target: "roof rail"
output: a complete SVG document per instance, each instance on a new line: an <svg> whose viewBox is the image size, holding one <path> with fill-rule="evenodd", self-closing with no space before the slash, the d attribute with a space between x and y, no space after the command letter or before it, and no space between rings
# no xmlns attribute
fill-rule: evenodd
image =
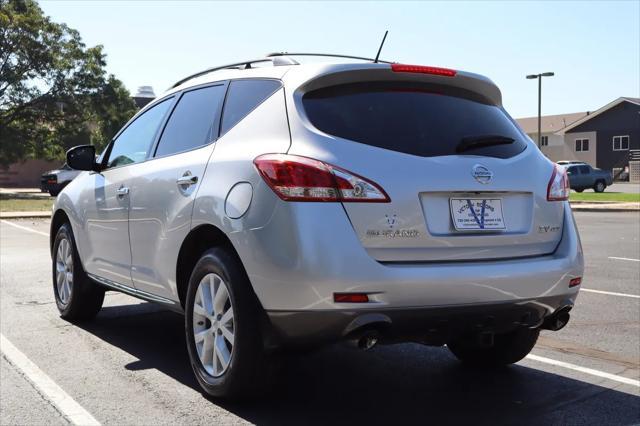
<svg viewBox="0 0 640 426"><path fill-rule="evenodd" d="M267 58L274 57L299 56L324 57L344 58L361 60L374 62L375 60L374 58L370 58L357 56L336 54L314 53L303 53L281 52L274 52L266 55ZM378 62L390 64L394 63L394 62L382 60L378 60Z"/></svg>
<svg viewBox="0 0 640 426"><path fill-rule="evenodd" d="M275 66L294 65L298 65L298 62L283 55L279 55L276 57L269 57L246 61L209 68L186 77L180 80L171 86L169 90L174 88L182 84L187 81L197 77L221 70L228 69L251 69L253 64L264 62L271 62Z"/></svg>

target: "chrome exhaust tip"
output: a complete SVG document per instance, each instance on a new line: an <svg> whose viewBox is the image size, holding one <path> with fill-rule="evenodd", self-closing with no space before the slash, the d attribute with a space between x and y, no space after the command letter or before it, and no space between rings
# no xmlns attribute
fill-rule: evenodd
<svg viewBox="0 0 640 426"><path fill-rule="evenodd" d="M374 332L369 332L371 333L367 333L361 337L358 341L357 345L359 349L364 350L368 350L374 347L378 342L378 334Z"/></svg>
<svg viewBox="0 0 640 426"><path fill-rule="evenodd" d="M554 331L558 331L566 326L570 319L570 315L569 313L572 307L570 306L564 306L556 311L545 319L541 327L543 329Z"/></svg>
<svg viewBox="0 0 640 426"><path fill-rule="evenodd" d="M360 350L366 351L374 347L379 341L380 335L377 331L373 330L368 330L351 337L346 341L347 345Z"/></svg>

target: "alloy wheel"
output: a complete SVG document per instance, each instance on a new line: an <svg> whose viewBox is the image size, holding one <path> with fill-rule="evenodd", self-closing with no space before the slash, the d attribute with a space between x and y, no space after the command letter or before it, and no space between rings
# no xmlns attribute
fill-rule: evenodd
<svg viewBox="0 0 640 426"><path fill-rule="evenodd" d="M201 363L207 373L215 377L219 377L225 373L229 365L233 354L234 340L234 314L229 291L225 282L220 276L214 273L209 273L201 279L196 292L193 309L193 331L196 349Z"/></svg>
<svg viewBox="0 0 640 426"><path fill-rule="evenodd" d="M71 245L68 239L64 238L59 241L56 257L56 286L59 299L61 303L65 305L69 303L73 287L73 258Z"/></svg>

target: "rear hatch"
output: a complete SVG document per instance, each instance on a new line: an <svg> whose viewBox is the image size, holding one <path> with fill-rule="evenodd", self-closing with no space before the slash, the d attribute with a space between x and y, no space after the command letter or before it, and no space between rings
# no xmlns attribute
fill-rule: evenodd
<svg viewBox="0 0 640 426"><path fill-rule="evenodd" d="M292 145L289 153L308 156L336 165L375 182L385 190L391 199L389 203L342 203L361 243L374 259L385 262L459 261L514 258L552 253L560 240L563 222L563 203L546 201L547 188L554 166L543 157L502 108L499 92L488 80L472 75L449 76L399 73L386 69L344 72L318 79L296 91L294 98L298 120L292 120Z"/></svg>

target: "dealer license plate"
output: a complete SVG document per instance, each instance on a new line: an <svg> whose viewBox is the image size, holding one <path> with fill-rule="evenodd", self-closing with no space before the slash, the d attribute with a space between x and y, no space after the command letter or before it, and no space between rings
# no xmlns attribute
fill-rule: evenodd
<svg viewBox="0 0 640 426"><path fill-rule="evenodd" d="M502 203L502 199L484 199L450 198L450 204L451 214L455 230L502 230L506 229L503 216Z"/></svg>

